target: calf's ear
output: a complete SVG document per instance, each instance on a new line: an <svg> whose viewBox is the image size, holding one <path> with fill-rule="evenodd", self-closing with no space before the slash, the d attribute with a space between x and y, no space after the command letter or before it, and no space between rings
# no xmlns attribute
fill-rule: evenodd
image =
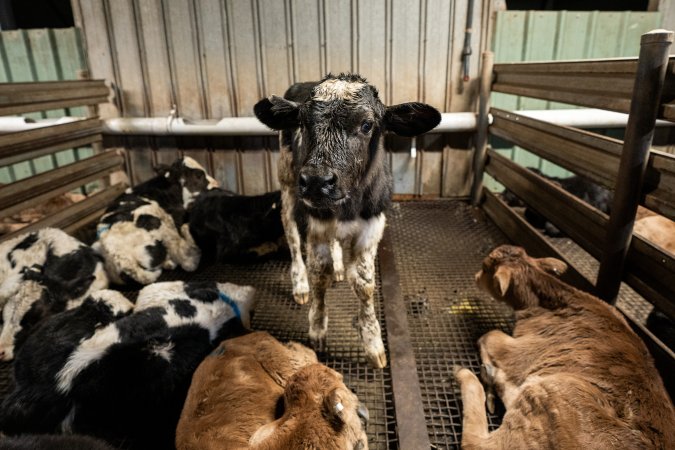
<svg viewBox="0 0 675 450"><path fill-rule="evenodd" d="M387 129L401 136L412 137L425 133L436 127L440 122L441 116L438 110L431 106L423 103L411 102L386 107L385 118Z"/></svg>
<svg viewBox="0 0 675 450"><path fill-rule="evenodd" d="M339 429L344 424L345 420L344 418L345 414L344 410L345 406L342 402L342 396L339 388L334 388L329 394L324 397L323 408L323 414L335 429Z"/></svg>
<svg viewBox="0 0 675 450"><path fill-rule="evenodd" d="M254 112L257 118L264 124L270 128L276 130L281 130L298 127L299 123L299 105L292 101L276 96L272 96L261 100L254 106Z"/></svg>
<svg viewBox="0 0 675 450"><path fill-rule="evenodd" d="M495 291L499 293L503 297L504 297L510 286L512 279L512 270L505 266L500 266L496 271L494 275L494 283Z"/></svg>

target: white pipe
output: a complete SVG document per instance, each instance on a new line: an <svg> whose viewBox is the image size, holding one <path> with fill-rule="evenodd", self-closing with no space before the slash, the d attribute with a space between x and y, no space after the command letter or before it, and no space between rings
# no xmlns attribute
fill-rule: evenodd
<svg viewBox="0 0 675 450"><path fill-rule="evenodd" d="M562 110L528 110L514 111L517 113L525 116L559 125L582 128L622 128L626 126L628 119L628 114L615 112L599 109L564 109ZM674 126L675 124L671 122L657 119L656 126Z"/></svg>
<svg viewBox="0 0 675 450"><path fill-rule="evenodd" d="M193 121L171 116L159 118L112 118L103 121L103 134L122 135L191 135L214 136L258 136L275 135L276 131L271 130L253 117L242 117L224 118L220 120L205 120ZM628 115L599 109L566 109L564 110L534 110L514 111L519 114L559 125L572 126L582 128L618 128L625 127ZM476 127L476 114L468 112L441 113L441 123L429 133L441 133L474 131ZM0 117L0 133L22 131L82 119L71 117L63 117L59 119L50 119L36 120L20 117ZM656 126L674 126L675 123L659 120Z"/></svg>
<svg viewBox="0 0 675 450"><path fill-rule="evenodd" d="M83 118L66 116L59 118L53 118L37 120L25 117L15 116L8 116L6 117L0 117L0 133L5 133L23 131L53 125L72 122L84 119Z"/></svg>
<svg viewBox="0 0 675 450"><path fill-rule="evenodd" d="M275 135L276 131L269 129L254 117L240 117L224 118L220 120L209 120L191 121L180 118L115 118L105 120L103 130L105 134L165 135L214 135L248 136Z"/></svg>

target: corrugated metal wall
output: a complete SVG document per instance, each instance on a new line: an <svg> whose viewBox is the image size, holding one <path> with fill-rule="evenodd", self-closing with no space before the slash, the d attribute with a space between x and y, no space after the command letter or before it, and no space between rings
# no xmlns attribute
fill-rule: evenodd
<svg viewBox="0 0 675 450"><path fill-rule="evenodd" d="M502 11L497 13L492 47L495 54L495 62L536 61L638 56L640 37L643 33L661 27L662 16L660 12L637 12L631 11L617 12L531 11ZM574 107L566 104L551 102L499 93L491 95L491 104L496 107L507 109L561 109ZM538 167L547 174L557 176L567 176L571 173L530 153L519 147L509 147L501 151L512 159L527 167ZM622 131L612 130L606 133L622 137ZM498 148L506 145L495 140L491 143ZM497 184L493 182L488 186L497 188Z"/></svg>
<svg viewBox="0 0 675 450"><path fill-rule="evenodd" d="M52 81L77 79L87 67L84 54L80 30L75 28L64 29L40 29L9 31L0 32L0 82ZM9 183L92 155L92 149L88 147L71 150L65 150L58 153L0 168L0 183ZM85 116L86 112L81 108L73 108L68 110L57 110L40 113L25 114L25 116L35 119L58 117L66 115Z"/></svg>
<svg viewBox="0 0 675 450"><path fill-rule="evenodd" d="M414 100L425 101L444 111L473 111L480 54L487 42L488 0L476 0L473 15L473 36L469 83L461 80L461 55L468 3L463 0L72 0L77 23L83 28L93 77L111 80L118 93L116 105L101 109L105 116L167 116L175 103L179 116L191 119L251 116L253 104L266 95L283 93L292 82L318 79L328 72L357 71L377 86L388 104ZM129 147L133 180L137 182L152 175L151 165L172 160L181 152L192 156L206 164L226 188L253 195L276 187L276 138L222 139L125 138L108 144ZM470 181L470 153L466 139L435 136L418 141L419 158L413 159L404 151L391 153L397 193L460 196L467 195ZM397 150L407 150L410 140L391 142Z"/></svg>

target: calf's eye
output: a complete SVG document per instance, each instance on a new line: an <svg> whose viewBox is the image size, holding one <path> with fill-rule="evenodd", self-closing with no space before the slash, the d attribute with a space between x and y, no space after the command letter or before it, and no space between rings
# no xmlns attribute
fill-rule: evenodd
<svg viewBox="0 0 675 450"><path fill-rule="evenodd" d="M361 126L361 131L365 134L369 133L371 130L373 125L372 122L364 121Z"/></svg>

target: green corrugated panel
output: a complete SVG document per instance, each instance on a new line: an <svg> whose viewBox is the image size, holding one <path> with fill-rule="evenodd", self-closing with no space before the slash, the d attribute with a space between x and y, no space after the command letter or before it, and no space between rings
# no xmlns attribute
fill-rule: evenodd
<svg viewBox="0 0 675 450"><path fill-rule="evenodd" d="M496 62L538 61L638 56L640 37L645 32L661 27L662 17L660 12L642 12L620 11L613 12L541 11L503 11L497 13L493 43ZM497 93L491 95L491 104L496 107L507 109L563 109L575 106ZM526 166L538 167L548 174L555 176L567 176L571 173L514 145L510 155L512 159ZM494 189L502 189L494 180L488 180L485 184ZM499 141L492 141L492 146L499 147ZM502 151L508 153L502 142Z"/></svg>
<svg viewBox="0 0 675 450"><path fill-rule="evenodd" d="M47 81L77 79L78 71L86 69L86 65L80 31L74 27L66 29L39 29L8 31L0 32L0 82ZM71 163L80 158L90 156L93 152L90 147L76 150L65 150L53 155L44 156L36 159L0 168L0 182L7 183L49 170L58 166ZM74 108L70 110L57 110L25 114L26 117L38 119L48 117L60 117L65 115L82 116L86 115L84 108Z"/></svg>

